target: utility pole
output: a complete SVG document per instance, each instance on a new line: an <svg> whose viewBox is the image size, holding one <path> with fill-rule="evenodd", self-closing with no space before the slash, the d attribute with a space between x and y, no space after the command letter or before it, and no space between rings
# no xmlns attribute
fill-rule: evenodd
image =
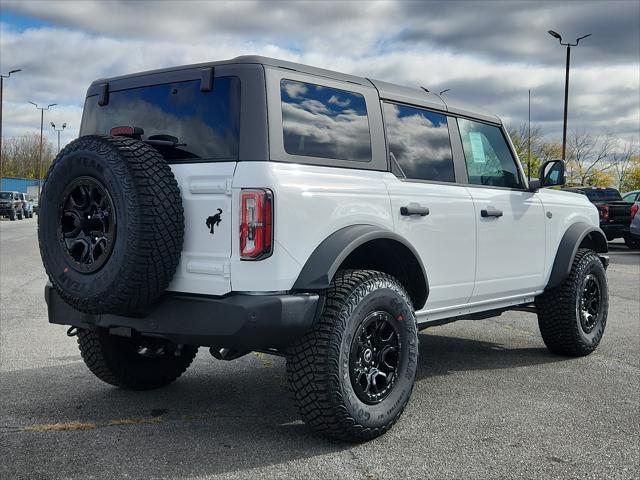
<svg viewBox="0 0 640 480"><path fill-rule="evenodd" d="M44 111L49 109L58 104L50 104L45 107L41 107L37 104L33 102L29 101L29 103L33 104L37 109L41 111L40 141L39 155L38 168L38 199L40 199L41 186L42 180L42 165L43 143L43 125Z"/></svg>
<svg viewBox="0 0 640 480"><path fill-rule="evenodd" d="M54 122L50 122L50 123L54 130L55 131L57 132L57 153L61 152L60 151L60 133L66 128L67 124L65 123L63 123L61 128L59 129L57 129L55 124Z"/></svg>
<svg viewBox="0 0 640 480"><path fill-rule="evenodd" d="M560 44L567 47L566 54L566 65L565 82L564 105L563 139L562 148L562 159L566 161L566 140L567 126L568 104L569 73L570 63L570 55L571 47L579 45L579 41L592 35L590 34L585 35L576 39L575 43L569 43L571 42L563 43L562 40L562 36L558 33L549 29L548 33L559 40Z"/></svg>
<svg viewBox="0 0 640 480"><path fill-rule="evenodd" d="M2 187L3 170L2 165L3 167L2 154L2 117L3 95L3 87L4 79L10 77L12 73L16 73L21 71L21 69L10 70L7 75L0 74L0 191Z"/></svg>
<svg viewBox="0 0 640 480"><path fill-rule="evenodd" d="M528 93L528 164L527 173L528 181L532 180L531 179L531 91L529 88Z"/></svg>

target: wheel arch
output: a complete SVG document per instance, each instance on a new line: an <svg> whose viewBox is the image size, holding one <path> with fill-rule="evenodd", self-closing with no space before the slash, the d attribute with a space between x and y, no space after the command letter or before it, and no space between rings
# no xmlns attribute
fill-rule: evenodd
<svg viewBox="0 0 640 480"><path fill-rule="evenodd" d="M429 284L425 269L415 248L399 235L389 230L372 225L352 225L336 231L319 244L305 263L293 287L296 291L316 291L328 288L336 272L341 268L355 268L379 270L394 276L403 284L410 296L416 310L424 307L429 291Z"/></svg>
<svg viewBox="0 0 640 480"><path fill-rule="evenodd" d="M554 262L546 289L554 288L560 285L569 275L572 263L579 248L588 248L593 250L598 253L608 253L607 239L603 231L598 227L582 222L578 222L573 224L567 229L562 238L555 256Z"/></svg>

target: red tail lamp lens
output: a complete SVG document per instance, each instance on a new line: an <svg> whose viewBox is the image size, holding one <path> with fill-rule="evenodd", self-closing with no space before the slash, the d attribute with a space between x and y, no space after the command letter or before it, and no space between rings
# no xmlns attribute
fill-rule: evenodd
<svg viewBox="0 0 640 480"><path fill-rule="evenodd" d="M240 257L244 260L259 260L267 257L271 255L273 251L273 195L271 191L266 189L243 189L240 194Z"/></svg>

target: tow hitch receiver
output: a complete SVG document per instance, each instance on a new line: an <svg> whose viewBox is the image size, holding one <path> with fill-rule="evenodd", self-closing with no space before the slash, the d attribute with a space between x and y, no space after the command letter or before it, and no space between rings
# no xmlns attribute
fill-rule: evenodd
<svg viewBox="0 0 640 480"><path fill-rule="evenodd" d="M228 348L210 347L209 351L213 357L219 360L231 361L246 355L251 352L249 351L239 350Z"/></svg>

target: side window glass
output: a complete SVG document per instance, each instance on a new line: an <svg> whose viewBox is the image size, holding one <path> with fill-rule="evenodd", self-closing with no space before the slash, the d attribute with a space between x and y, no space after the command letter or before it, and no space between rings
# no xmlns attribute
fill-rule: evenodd
<svg viewBox="0 0 640 480"><path fill-rule="evenodd" d="M448 182L455 182L454 168L450 138L446 116L442 114L412 107L384 103L385 122L392 166L392 171L398 176L410 179L426 180Z"/></svg>
<svg viewBox="0 0 640 480"><path fill-rule="evenodd" d="M478 122L458 118L458 123L463 146L469 181L470 184L501 187L522 188L522 184L516 163L512 155L500 128Z"/></svg>
<svg viewBox="0 0 640 480"><path fill-rule="evenodd" d="M287 154L364 162L371 161L372 156L369 124L364 96L358 93L319 85L283 79L280 86L281 94L284 147Z"/></svg>

